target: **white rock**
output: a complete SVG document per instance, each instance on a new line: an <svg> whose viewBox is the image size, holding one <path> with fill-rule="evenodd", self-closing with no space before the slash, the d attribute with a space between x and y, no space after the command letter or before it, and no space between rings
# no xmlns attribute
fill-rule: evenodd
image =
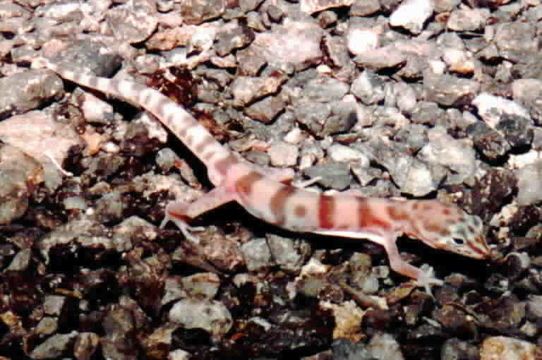
<svg viewBox="0 0 542 360"><path fill-rule="evenodd" d="M347 34L347 47L350 52L355 55L362 55L367 53L367 52L377 48L380 46L379 34L374 30L370 29L350 28Z"/></svg>
<svg viewBox="0 0 542 360"><path fill-rule="evenodd" d="M402 27L414 34L419 34L423 27L425 21L432 15L434 7L432 0L406 0L394 11L390 17L390 25L396 27Z"/></svg>
<svg viewBox="0 0 542 360"><path fill-rule="evenodd" d="M471 103L476 106L481 117L490 127L495 128L495 127L501 119L503 115L523 117L526 118L530 118L528 110L519 104L512 100L509 100L503 97L495 96L488 93L480 93Z"/></svg>

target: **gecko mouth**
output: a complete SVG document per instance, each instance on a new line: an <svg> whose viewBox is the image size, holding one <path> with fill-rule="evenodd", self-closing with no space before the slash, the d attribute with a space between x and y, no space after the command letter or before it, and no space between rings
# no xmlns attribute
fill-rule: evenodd
<svg viewBox="0 0 542 360"><path fill-rule="evenodd" d="M483 236L478 236L475 240L475 241L470 244L470 247L475 258L480 259L487 259L491 257L491 252Z"/></svg>

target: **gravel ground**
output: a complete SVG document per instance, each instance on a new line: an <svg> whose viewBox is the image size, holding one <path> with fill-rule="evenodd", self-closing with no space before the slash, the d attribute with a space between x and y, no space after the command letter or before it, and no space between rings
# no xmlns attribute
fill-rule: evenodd
<svg viewBox="0 0 542 360"><path fill-rule="evenodd" d="M447 360L542 359L542 37L542 5L540 0L299 0L195 0L71 1L21 0L0 3L0 359L313 359L442 359ZM29 67L39 55L66 66L108 77L130 78L156 88L184 106L222 142L257 165L294 169L297 181L319 179L309 187L319 191L353 191L374 197L433 198L456 204L483 219L488 241L496 253L493 261L478 261L434 250L411 239L400 239L403 257L417 266L427 262L446 283L429 294L390 270L383 249L373 243L287 233L251 217L233 203L197 219L199 244L186 241L175 227L158 228L168 200L193 201L211 188L202 165L151 116L121 101L76 86L48 71Z"/></svg>

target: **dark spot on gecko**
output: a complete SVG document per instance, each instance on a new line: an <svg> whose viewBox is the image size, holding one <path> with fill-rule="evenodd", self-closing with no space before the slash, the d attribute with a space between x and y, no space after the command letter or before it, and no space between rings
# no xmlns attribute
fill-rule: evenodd
<svg viewBox="0 0 542 360"><path fill-rule="evenodd" d="M307 210L305 206L301 205L296 205L295 209L294 207L294 212L295 216L300 217L305 217Z"/></svg>
<svg viewBox="0 0 542 360"><path fill-rule="evenodd" d="M391 228L391 224L387 222L383 221L374 214L369 205L368 200L359 198L358 201L359 223L359 226L361 229L366 228L380 228L385 230L389 230Z"/></svg>
<svg viewBox="0 0 542 360"><path fill-rule="evenodd" d="M408 220L408 217L406 213L403 209L397 207L392 205L387 205L387 211L390 218L395 221L403 221Z"/></svg>
<svg viewBox="0 0 542 360"><path fill-rule="evenodd" d="M284 224L285 220L285 205L289 197L296 192L295 188L291 186L283 185L279 189L271 198L270 203L270 209L275 219L275 223L279 225Z"/></svg>
<svg viewBox="0 0 542 360"><path fill-rule="evenodd" d="M319 222L320 228L324 229L328 229L333 228L334 223L333 221L333 217L335 210L335 197L325 195L321 194L319 200L318 206L319 212Z"/></svg>
<svg viewBox="0 0 542 360"><path fill-rule="evenodd" d="M253 171L245 175L237 180L235 184L235 188L238 193L248 195L252 192L252 188L255 183L259 181L263 178L263 175L257 172Z"/></svg>

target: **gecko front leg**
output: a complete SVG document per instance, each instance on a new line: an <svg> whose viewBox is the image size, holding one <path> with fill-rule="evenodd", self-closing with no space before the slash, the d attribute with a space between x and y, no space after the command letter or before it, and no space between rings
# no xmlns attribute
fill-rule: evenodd
<svg viewBox="0 0 542 360"><path fill-rule="evenodd" d="M434 270L429 266L423 266L419 268L411 265L401 258L396 243L396 237L388 236L382 239L381 243L384 247L388 256L391 268L396 272L416 280L417 285L424 288L429 295L431 291L430 287L433 285L442 286L443 281L434 277Z"/></svg>
<svg viewBox="0 0 542 360"><path fill-rule="evenodd" d="M186 239L197 243L198 239L191 233L202 229L189 226L187 221L195 218L204 213L234 200L234 195L224 186L218 186L191 203L186 203L173 201L167 204L165 211L165 217L159 227L163 227L171 220L182 232Z"/></svg>

